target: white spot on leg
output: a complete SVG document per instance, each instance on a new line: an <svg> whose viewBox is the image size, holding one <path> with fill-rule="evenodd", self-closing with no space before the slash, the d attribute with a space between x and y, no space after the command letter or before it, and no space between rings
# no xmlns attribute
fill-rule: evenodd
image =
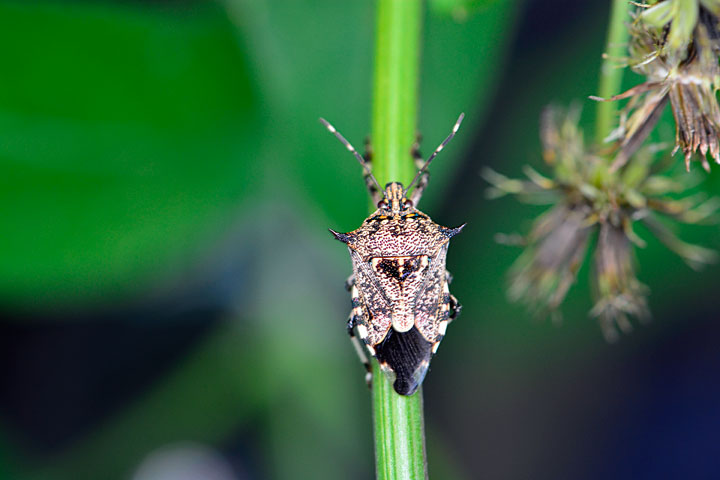
<svg viewBox="0 0 720 480"><path fill-rule="evenodd" d="M435 354L437 351L439 347L440 342L437 342L433 344L432 349L432 354Z"/></svg>
<svg viewBox="0 0 720 480"><path fill-rule="evenodd" d="M354 338L352 342L358 356L363 364L367 365L368 363L367 355L363 349L361 344Z"/></svg>

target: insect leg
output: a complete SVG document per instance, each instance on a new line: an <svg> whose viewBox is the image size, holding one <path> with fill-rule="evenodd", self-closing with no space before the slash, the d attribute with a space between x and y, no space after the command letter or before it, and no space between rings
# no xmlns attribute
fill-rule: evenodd
<svg viewBox="0 0 720 480"><path fill-rule="evenodd" d="M354 323L354 318L351 313L351 317L348 321L348 333L351 339L353 345L359 358L366 370L365 380L369 388L372 386L372 369L367 355L362 344L354 332Z"/></svg>
<svg viewBox="0 0 720 480"><path fill-rule="evenodd" d="M373 152L372 145L369 135L365 137L364 146L364 151L363 158L369 167L373 166L372 165Z"/></svg>
<svg viewBox="0 0 720 480"><path fill-rule="evenodd" d="M373 182L376 187L375 192L379 192L381 188L379 184L371 172L370 165L363 156L361 156L344 136L337 131L337 129L324 119L320 118L319 120L327 129L331 133L337 138L356 159L361 165L365 171L364 176L367 183ZM379 203L379 193L372 196L375 202L375 197L378 196L377 200ZM373 193L371 188L371 190L371 196Z"/></svg>
<svg viewBox="0 0 720 480"><path fill-rule="evenodd" d="M345 289L350 292L355 283L355 278L354 274L352 274L346 279L345 284Z"/></svg>
<svg viewBox="0 0 720 480"><path fill-rule="evenodd" d="M452 276L447 269L445 272L445 277L446 281L445 286L447 298L448 312L448 323L452 322L462 311L462 306L454 295L452 295L447 287L453 280Z"/></svg>
<svg viewBox="0 0 720 480"><path fill-rule="evenodd" d="M462 306L454 295L450 294L450 302L449 307L450 305L449 321L454 320L460 314L462 310Z"/></svg>
<svg viewBox="0 0 720 480"><path fill-rule="evenodd" d="M421 175L413 191L410 199L414 205L417 205L425 189L428 184L430 175L426 169ZM425 161L420 152L419 147L422 136L418 132L416 139L411 148L411 153L416 167L419 171L424 165Z"/></svg>
<svg viewBox="0 0 720 480"><path fill-rule="evenodd" d="M378 188L378 184L372 176L371 172L373 153L372 145L369 137L366 136L364 146L364 153L362 157L367 167L364 171L363 177L374 204L376 204L382 199L382 195Z"/></svg>
<svg viewBox="0 0 720 480"><path fill-rule="evenodd" d="M360 305L359 293L354 284L354 278L352 277L347 281L351 283L352 309L350 313L347 325L347 330L357 354L359 358L366 370L365 381L370 388L372 384L372 369L364 346L355 334L355 330L358 325L358 321L362 318L362 308Z"/></svg>
<svg viewBox="0 0 720 480"><path fill-rule="evenodd" d="M406 187L406 191L409 191L413 186L427 170L431 162L456 134L464 117L464 112L458 118L451 132L441 144L436 149L433 153L425 162L408 186ZM413 193L411 200L413 200L417 197L418 201L423 189L419 189L420 190L419 194L417 195ZM417 187L414 191L418 191Z"/></svg>

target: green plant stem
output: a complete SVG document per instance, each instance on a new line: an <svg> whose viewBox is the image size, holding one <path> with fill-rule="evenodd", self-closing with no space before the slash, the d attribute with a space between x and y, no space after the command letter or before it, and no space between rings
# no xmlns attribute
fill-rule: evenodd
<svg viewBox="0 0 720 480"><path fill-rule="evenodd" d="M381 371L377 362L373 362L373 402L375 441L376 471L377 479L427 479L426 451L424 431L422 387L412 396L401 396L396 393L386 375Z"/></svg>
<svg viewBox="0 0 720 480"><path fill-rule="evenodd" d="M381 185L391 181L398 181L407 184L416 171L409 151L415 139L418 93L419 49L421 5L419 0L378 0L374 79L373 84L372 134L373 150L373 172Z"/></svg>
<svg viewBox="0 0 720 480"><path fill-rule="evenodd" d="M625 23L630 21L628 0L612 0L605 52L600 73L598 95L603 98L609 98L619 93L621 86L624 68L621 68L619 64L622 58L627 55L628 32ZM601 143L611 132L617 124L618 105L616 101L606 101L597 103L595 131L597 143Z"/></svg>
<svg viewBox="0 0 720 480"><path fill-rule="evenodd" d="M409 183L415 172L410 150L415 139L418 89L420 27L422 10L420 0L378 0L372 121L373 171L381 186L390 181ZM422 394L421 388L411 396L401 396L396 393L387 377L380 369L377 362L373 362L373 408L377 479L427 479Z"/></svg>

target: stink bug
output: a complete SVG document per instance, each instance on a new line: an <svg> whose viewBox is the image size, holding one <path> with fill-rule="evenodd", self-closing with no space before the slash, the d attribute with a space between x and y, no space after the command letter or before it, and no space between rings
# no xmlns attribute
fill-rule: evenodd
<svg viewBox="0 0 720 480"><path fill-rule="evenodd" d="M460 313L461 307L457 300L449 291L450 275L446 268L446 255L450 238L458 234L464 226L449 228L436 224L425 214L415 208L428 181L427 167L457 132L465 114L461 114L451 132L424 163L415 146L411 150L420 170L406 189L398 182L390 182L382 189L370 170L370 156L362 157L344 137L324 119L320 119L324 126L340 140L362 165L367 186L378 209L368 217L359 228L348 233L340 233L330 229L335 238L347 245L353 265L353 273L347 281L347 288L351 291L352 307L346 328L368 372L366 379L370 385L372 374L366 351L376 358L384 372L394 378L394 388L399 395L412 395L422 382L428 369L431 357L437 350L449 322ZM408 199L407 193L413 185L417 185ZM363 343L363 347L355 335L355 331Z"/></svg>

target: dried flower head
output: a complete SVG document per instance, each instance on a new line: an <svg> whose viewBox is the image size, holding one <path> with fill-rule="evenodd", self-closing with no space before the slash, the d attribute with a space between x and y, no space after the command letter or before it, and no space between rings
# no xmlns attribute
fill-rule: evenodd
<svg viewBox="0 0 720 480"><path fill-rule="evenodd" d="M597 238L593 254L592 280L595 304L590 315L599 318L605 337L612 341L617 335L617 327L624 331L630 330L630 317L642 320L649 317L646 298L647 288L636 278L632 248L646 244L632 231L635 222L642 222L664 243L693 266L711 262L715 259L714 251L682 242L659 220L660 216L688 223L701 223L708 220L720 207L717 199L705 201L698 197L673 199L671 195L687 190L691 177L686 175L676 178L658 175L655 159L659 150L652 146L638 151L630 162L617 171L610 171L609 160L585 147L582 132L578 127L579 109L573 108L567 112L548 107L541 118L541 134L544 161L552 168L552 178L546 177L529 167L524 168L528 180L511 179L491 170L485 170L484 175L491 185L488 191L490 198L514 193L522 201L552 203L551 208L536 221L525 241L526 248L511 269L509 294L512 299L524 302L535 313L555 313L573 284L586 256L592 238Z"/></svg>
<svg viewBox="0 0 720 480"><path fill-rule="evenodd" d="M675 150L682 149L688 171L693 154L700 151L702 166L709 171L709 164L706 158L707 152L720 164L720 114L716 94L720 84L720 68L718 64L718 56L720 52L720 0L665 0L643 8L636 16L632 24L628 26L630 33L629 58L628 63L632 69L646 77L646 82L608 100L614 100L637 96L628 106L628 118L623 123L620 153L616 157L615 168L623 165L642 143L655 125L666 103L670 102L676 125L676 143Z"/></svg>
<svg viewBox="0 0 720 480"><path fill-rule="evenodd" d="M604 335L610 341L617 340L617 333L616 324L622 332L627 333L633 329L628 317L633 317L643 321L650 317L646 299L648 289L636 279L634 268L634 263L631 240L623 229L608 222L600 224L594 260L594 295L596 299L595 305L591 311L591 315L598 318Z"/></svg>

